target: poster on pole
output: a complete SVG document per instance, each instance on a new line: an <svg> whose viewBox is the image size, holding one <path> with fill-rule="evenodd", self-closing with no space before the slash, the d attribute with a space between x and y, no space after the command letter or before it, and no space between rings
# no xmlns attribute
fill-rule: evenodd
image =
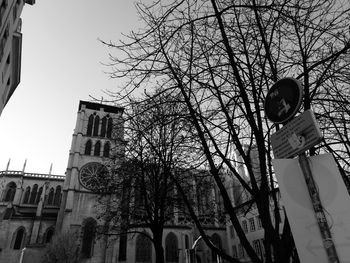
<svg viewBox="0 0 350 263"><path fill-rule="evenodd" d="M285 207L300 260L304 263L316 262L321 263L328 263L328 258L322 242L322 239L303 174L300 167L297 159L274 159L273 164L282 198L282 202ZM332 155L326 154L308 158L314 179L318 189L319 194L338 255L341 263L350 263L350 197L345 186Z"/></svg>

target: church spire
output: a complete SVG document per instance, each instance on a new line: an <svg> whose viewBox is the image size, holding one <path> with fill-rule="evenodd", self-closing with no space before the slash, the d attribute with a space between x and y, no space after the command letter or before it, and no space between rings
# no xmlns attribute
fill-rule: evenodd
<svg viewBox="0 0 350 263"><path fill-rule="evenodd" d="M23 166L22 173L24 173L27 162L27 160L26 158Z"/></svg>
<svg viewBox="0 0 350 263"><path fill-rule="evenodd" d="M10 157L9 160L7 164L6 171L10 170L9 169L9 167L11 159Z"/></svg>
<svg viewBox="0 0 350 263"><path fill-rule="evenodd" d="M49 173L50 176L52 172L53 163L51 163Z"/></svg>

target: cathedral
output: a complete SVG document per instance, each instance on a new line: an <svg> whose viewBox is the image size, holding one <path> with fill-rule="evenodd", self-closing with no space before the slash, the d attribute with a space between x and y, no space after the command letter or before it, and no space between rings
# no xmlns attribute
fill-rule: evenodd
<svg viewBox="0 0 350 263"><path fill-rule="evenodd" d="M103 168L103 164L113 156L122 156L124 151L123 108L80 100L77 118L68 159L68 163L65 175L42 174L8 170L0 171L0 262L17 263L41 262L45 248L55 235L62 233L76 233L80 253L79 260L86 263L147 262L155 262L155 252L149 240L144 238L141 234L129 234L123 238L113 238L107 235L99 237L95 234L96 228L106 223L98 217L97 195L93 192L94 180ZM190 248L199 237L198 232L190 221L185 220L174 213L174 217L169 220L164 229L163 238L163 244L166 262L186 263L186 250ZM210 219L205 224L205 230L212 239L214 243L226 251L230 251L227 240L226 227L224 221ZM199 241L196 250L196 256L197 262L207 263L216 261L216 255L205 245L203 241ZM215 201L219 195L212 189L204 194ZM149 229L145 228L141 230L150 233Z"/></svg>

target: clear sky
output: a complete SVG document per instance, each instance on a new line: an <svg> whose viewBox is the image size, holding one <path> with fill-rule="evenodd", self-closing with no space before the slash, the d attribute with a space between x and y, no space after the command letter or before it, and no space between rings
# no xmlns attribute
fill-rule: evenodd
<svg viewBox="0 0 350 263"><path fill-rule="evenodd" d="M89 95L99 98L108 98L102 91L108 89L115 89L118 83L103 72L109 69L100 63L107 62L109 49L98 41L99 38L107 41L111 40L116 41L122 38L121 34L140 27L133 0L37 0L34 6L25 5L21 16L23 21L22 28L23 37L22 52L21 82L0 116L0 171L6 169L9 158L11 158L9 170L22 170L25 159L27 159L26 172L48 173L52 162L53 164L52 174L64 174L67 165L70 146L78 109L79 100L90 100Z"/></svg>

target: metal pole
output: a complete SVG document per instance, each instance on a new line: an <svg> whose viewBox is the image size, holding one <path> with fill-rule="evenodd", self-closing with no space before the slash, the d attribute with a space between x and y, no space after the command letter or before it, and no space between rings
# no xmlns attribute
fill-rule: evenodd
<svg viewBox="0 0 350 263"><path fill-rule="evenodd" d="M325 249L328 257L329 263L340 263L336 250L331 234L325 215L314 179L313 180L311 169L306 155L307 154L303 153L299 155L298 161L305 179L309 193L312 203L318 225L320 230L323 243Z"/></svg>
<svg viewBox="0 0 350 263"><path fill-rule="evenodd" d="M21 251L21 253L19 263L22 263L23 262L24 254L24 253L26 249L26 247L24 247Z"/></svg>

